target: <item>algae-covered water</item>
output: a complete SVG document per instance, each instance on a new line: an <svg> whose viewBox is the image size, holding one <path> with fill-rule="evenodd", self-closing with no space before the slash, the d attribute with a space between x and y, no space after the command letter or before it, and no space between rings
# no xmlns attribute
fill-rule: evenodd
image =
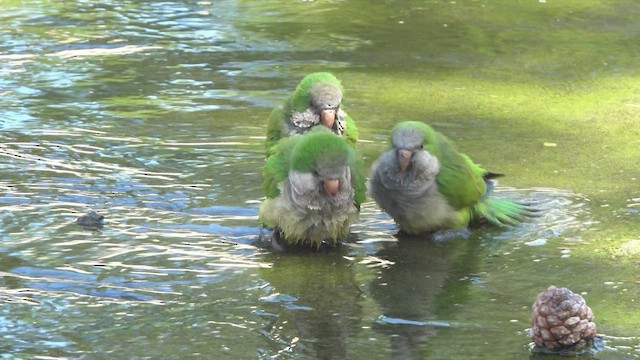
<svg viewBox="0 0 640 360"><path fill-rule="evenodd" d="M280 1L86 1L0 0L0 355L8 359L528 359L530 306L538 293L551 285L567 287L583 295L593 311L604 344L594 359L632 359L640 357L639 265L640 251L640 25L640 3L634 0ZM504 173L495 196L540 202L544 216L512 229L478 228L468 238L436 243L423 239L398 239L393 221L368 200L342 249L328 254L275 254L254 245L262 233L256 216L260 205L266 118L307 72L332 71L345 85L345 108L357 123L362 137L358 145L367 166L386 149L386 139L393 124L406 119L425 120L456 142L460 150L491 171ZM106 216L102 229L82 228L72 222L91 208Z"/></svg>

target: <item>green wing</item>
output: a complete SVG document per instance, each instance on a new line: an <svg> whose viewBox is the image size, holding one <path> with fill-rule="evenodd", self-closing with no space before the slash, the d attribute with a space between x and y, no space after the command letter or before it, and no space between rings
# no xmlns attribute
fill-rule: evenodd
<svg viewBox="0 0 640 360"><path fill-rule="evenodd" d="M346 128L343 135L349 144L354 149L359 138L359 135L358 130L353 119L348 115L347 115L345 119L346 124Z"/></svg>
<svg viewBox="0 0 640 360"><path fill-rule="evenodd" d="M455 147L448 138L432 129L435 142L431 142L427 147L430 152L433 150L428 147L438 147L431 152L437 157L441 164L441 170L436 179L439 187L439 191L445 196L450 204L456 209L466 208L472 206L478 202L486 192L486 184L483 178L486 171L471 161L469 157L463 154L459 153Z"/></svg>
<svg viewBox="0 0 640 360"><path fill-rule="evenodd" d="M350 163L351 177L351 184L354 190L354 202L359 211L360 210L360 206L366 199L367 190L366 185L366 178L364 174L363 167L363 162L361 157L356 151L352 149L352 155Z"/></svg>
<svg viewBox="0 0 640 360"><path fill-rule="evenodd" d="M263 168L263 189L267 198L276 198L280 193L278 186L279 183L287 178L289 170L289 158L290 150L299 138L300 137L290 137L281 140L269 150L273 153L268 158Z"/></svg>
<svg viewBox="0 0 640 360"><path fill-rule="evenodd" d="M283 130L285 119L285 109L281 106L277 106L279 107L274 108L270 115L268 120L265 144L265 148L268 156L272 155L274 150L272 149L278 142L283 136L282 132Z"/></svg>

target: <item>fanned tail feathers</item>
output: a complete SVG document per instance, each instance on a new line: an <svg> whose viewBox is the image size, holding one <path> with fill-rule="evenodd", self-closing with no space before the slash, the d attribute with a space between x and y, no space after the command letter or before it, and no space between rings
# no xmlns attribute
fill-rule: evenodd
<svg viewBox="0 0 640 360"><path fill-rule="evenodd" d="M531 204L518 202L512 200L502 199L497 199L493 197L486 197L476 204L472 210L472 218L476 221L484 219L495 225L502 226L515 226L528 219L538 216L538 209Z"/></svg>

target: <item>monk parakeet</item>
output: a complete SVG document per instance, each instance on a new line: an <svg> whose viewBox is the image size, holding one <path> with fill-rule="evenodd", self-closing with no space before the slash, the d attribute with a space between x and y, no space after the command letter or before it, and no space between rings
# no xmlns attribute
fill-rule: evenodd
<svg viewBox="0 0 640 360"><path fill-rule="evenodd" d="M490 195L494 185L491 179L502 175L489 172L477 165L467 156L458 152L450 140L424 123L416 121L408 121L397 124L393 129L391 138L392 149L381 155L377 162L373 164L369 182L370 195L383 210L393 217L402 232L414 235L442 230L464 230L471 222L483 219L498 225L514 225L525 218L534 215L535 211L530 205L494 198Z"/></svg>
<svg viewBox="0 0 640 360"><path fill-rule="evenodd" d="M266 143L267 155L272 154L271 149L281 138L306 132L317 125L324 125L335 133L345 137L353 147L358 140L358 132L354 122L347 114L342 107L343 95L343 88L340 81L331 73L323 72L318 72L305 76L296 88L294 93L288 98L284 104L275 108L270 115L267 128L267 136Z"/></svg>
<svg viewBox="0 0 640 360"><path fill-rule="evenodd" d="M269 156L263 169L264 187L266 198L259 209L259 218L264 226L274 230L272 240L281 245L302 244L318 248L324 243L332 246L347 237L351 225L359 216L359 207L366 195L365 181L360 169L360 160L346 140L323 127L319 127L301 135L282 139L273 149L273 154Z"/></svg>

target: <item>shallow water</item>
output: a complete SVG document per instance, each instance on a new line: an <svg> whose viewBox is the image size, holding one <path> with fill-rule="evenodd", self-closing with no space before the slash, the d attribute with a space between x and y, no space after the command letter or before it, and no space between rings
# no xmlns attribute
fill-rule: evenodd
<svg viewBox="0 0 640 360"><path fill-rule="evenodd" d="M637 66L639 5L632 1L500 2L385 1L257 2L234 0L215 2L66 1L62 2L0 0L0 243L0 352L3 358L162 358L443 359L528 358L530 307L536 295L550 285L565 286L584 296L594 313L605 347L594 356L600 359L640 358L637 261L640 199L636 120L640 120ZM342 248L330 254L273 254L254 245L262 233L256 216L262 196L263 143L266 117L307 72L330 70L344 80L347 109L359 125L362 141L358 144L368 165L384 150L389 129L400 119L427 119L485 167L506 173L495 196L539 202L544 211L540 218L512 229L474 228L469 238L438 242L396 237L395 224L370 201L363 204L361 218ZM72 222L91 208L106 216L103 228L82 228Z"/></svg>

